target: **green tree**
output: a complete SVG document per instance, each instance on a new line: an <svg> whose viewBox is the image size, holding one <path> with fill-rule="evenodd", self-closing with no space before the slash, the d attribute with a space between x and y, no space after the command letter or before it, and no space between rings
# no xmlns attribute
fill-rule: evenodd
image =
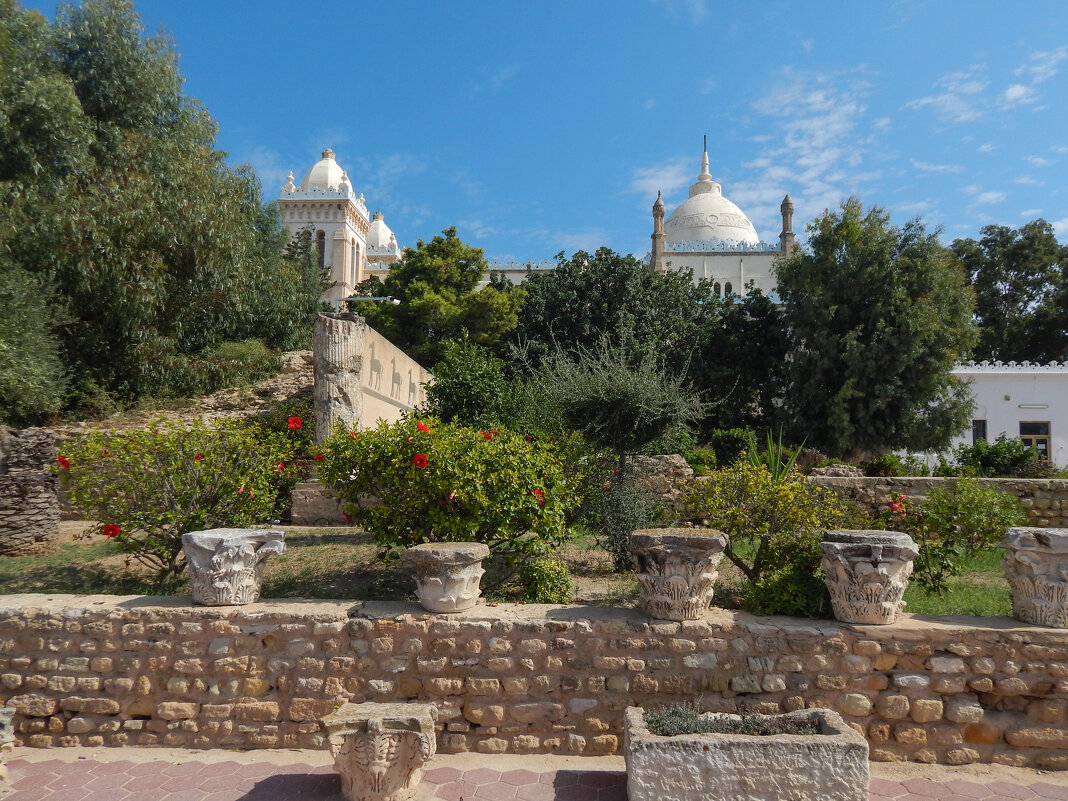
<svg viewBox="0 0 1068 801"><path fill-rule="evenodd" d="M783 298L785 322L792 339L784 416L792 437L833 455L858 459L866 452L904 448L916 451L940 449L967 424L972 406L967 386L951 375L952 368L974 343L973 296L959 263L918 220L896 229L884 211L874 207L865 212L857 198L844 201L839 212L826 212L808 226L809 242L776 267L779 294Z"/></svg>
<svg viewBox="0 0 1068 801"><path fill-rule="evenodd" d="M509 393L508 382L503 373L504 362L492 355L487 349L470 342L466 339L445 343L444 357L434 368L434 381L426 387L425 414L447 421L455 421L463 425L484 428L502 425L508 422L502 419L502 404Z"/></svg>
<svg viewBox="0 0 1068 801"><path fill-rule="evenodd" d="M514 342L523 347L528 361L535 367L558 350L570 353L600 347L604 336L613 347L626 341L628 351L639 359L646 353L657 354L673 372L684 371L701 336L702 321L711 310L705 301L713 296L707 282L694 283L689 272L654 273L638 259L601 247L592 255L579 250L568 260L560 252L555 271L532 275L524 283L527 293L513 336Z"/></svg>
<svg viewBox="0 0 1068 801"><path fill-rule="evenodd" d="M996 225L983 227L980 240L956 239L950 247L963 264L976 294L976 318L979 325L979 338L974 358L1041 362L1068 359L1068 247L1057 243L1051 224L1039 218L1017 229Z"/></svg>
<svg viewBox="0 0 1068 801"><path fill-rule="evenodd" d="M258 182L248 168L230 169L214 145L215 123L200 103L184 96L174 48L165 36L146 36L139 18L126 0L90 0L79 7L61 5L53 23L9 0L0 1L0 268L23 270L54 290L54 308L69 311L70 322L56 329L74 392L84 396L87 386L124 400L170 392L198 369L196 362L228 341L262 340L272 347L290 347L308 336L320 287L304 266L282 256L286 240L276 211L263 207Z"/></svg>
<svg viewBox="0 0 1068 801"><path fill-rule="evenodd" d="M59 354L59 343L53 332L46 288L32 276L15 267L0 264L0 346L0 423L15 425L43 422L42 417L58 412L66 385L66 378Z"/></svg>
<svg viewBox="0 0 1068 801"><path fill-rule="evenodd" d="M505 337L516 325L516 316L526 294L524 288L503 286L499 281L478 289L486 273L487 262L481 249L467 245L459 239L455 227L450 227L428 242L419 240L415 249L405 248L401 259L392 266L384 282L375 276L361 283L358 293L373 296L391 296L401 301L399 305L370 302L357 302L352 304L371 326L426 367L433 367L444 357L446 343L460 338L464 331L471 342L499 354L505 349Z"/></svg>

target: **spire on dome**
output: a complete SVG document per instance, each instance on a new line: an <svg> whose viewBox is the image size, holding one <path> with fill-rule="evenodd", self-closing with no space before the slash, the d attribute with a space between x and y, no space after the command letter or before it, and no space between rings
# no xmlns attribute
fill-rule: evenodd
<svg viewBox="0 0 1068 801"><path fill-rule="evenodd" d="M662 199L662 195L660 190L658 190L657 198L653 206L654 213L659 211L662 215L665 208L665 205Z"/></svg>
<svg viewBox="0 0 1068 801"><path fill-rule="evenodd" d="M712 177L709 168L710 164L707 149L707 135L704 135L703 148L702 167L701 174L697 177L701 181L711 181Z"/></svg>
<svg viewBox="0 0 1068 801"><path fill-rule="evenodd" d="M325 148L321 154L321 158L326 159L326 158L335 159L335 154L333 150L329 148Z"/></svg>

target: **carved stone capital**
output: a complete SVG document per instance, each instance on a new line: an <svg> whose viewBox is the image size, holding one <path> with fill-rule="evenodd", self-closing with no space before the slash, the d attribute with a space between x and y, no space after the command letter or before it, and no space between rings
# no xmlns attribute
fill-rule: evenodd
<svg viewBox="0 0 1068 801"><path fill-rule="evenodd" d="M416 790L425 770L425 764L436 752L435 722L438 713L434 705L401 703L346 703L332 714L321 719L321 726L327 735L329 748L335 759L335 766L341 778L343 795L350 801L407 801L415 796Z"/></svg>
<svg viewBox="0 0 1068 801"><path fill-rule="evenodd" d="M888 531L868 530L832 530L826 532L821 543L822 557L821 563L836 619L843 622L867 624L890 624L895 622L904 606L902 598L913 569L913 561L919 552L916 543L907 535Z"/></svg>
<svg viewBox="0 0 1068 801"><path fill-rule="evenodd" d="M1006 552L1003 569L1012 592L1013 615L1016 619L1036 625L1058 628L1068 628L1068 528L1013 527L1009 529L1004 545Z"/></svg>
<svg viewBox="0 0 1068 801"><path fill-rule="evenodd" d="M718 564L722 558L727 541L723 533L713 529L689 528L664 528L633 531L630 536L629 549L637 570L643 607L650 617L669 620L694 620L703 616L712 600Z"/></svg>
<svg viewBox="0 0 1068 801"><path fill-rule="evenodd" d="M490 555L489 549L485 544L473 542L448 542L444 543L424 543L410 548L404 555L404 560L412 570L416 586L416 593L422 606L429 611L443 613L460 612L475 606L480 595L480 580L485 571L480 562Z"/></svg>
<svg viewBox="0 0 1068 801"><path fill-rule="evenodd" d="M182 545L188 567L191 591L194 603L205 605L240 605L255 602L260 596L263 562L270 555L284 553L284 531L264 529L214 529L183 534Z"/></svg>

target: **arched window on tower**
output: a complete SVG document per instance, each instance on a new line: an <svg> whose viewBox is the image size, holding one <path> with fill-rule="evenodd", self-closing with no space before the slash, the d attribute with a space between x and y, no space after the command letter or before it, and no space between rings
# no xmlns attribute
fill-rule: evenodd
<svg viewBox="0 0 1068 801"><path fill-rule="evenodd" d="M319 230L316 234L317 262L320 269L325 267L325 248L326 238L325 231Z"/></svg>
<svg viewBox="0 0 1068 801"><path fill-rule="evenodd" d="M724 283L724 294L729 295L733 294L732 285L730 282Z"/></svg>
<svg viewBox="0 0 1068 801"><path fill-rule="evenodd" d="M716 282L713 287L713 293L718 297L722 297L722 289L720 283Z"/></svg>

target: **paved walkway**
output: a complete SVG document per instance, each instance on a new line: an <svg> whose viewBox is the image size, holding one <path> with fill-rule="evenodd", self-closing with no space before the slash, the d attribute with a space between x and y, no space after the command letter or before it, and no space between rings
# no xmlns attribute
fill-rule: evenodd
<svg viewBox="0 0 1068 801"><path fill-rule="evenodd" d="M172 749L71 749L43 750L20 748L8 756L10 789L0 794L4 801L281 801L340 801L340 785L327 753L316 751L195 752ZM626 801L625 774L621 757L593 758L460 754L436 756L419 789L419 801ZM953 767L872 763L870 801L977 801L981 799L1045 799L1068 801L1068 774L984 766Z"/></svg>

